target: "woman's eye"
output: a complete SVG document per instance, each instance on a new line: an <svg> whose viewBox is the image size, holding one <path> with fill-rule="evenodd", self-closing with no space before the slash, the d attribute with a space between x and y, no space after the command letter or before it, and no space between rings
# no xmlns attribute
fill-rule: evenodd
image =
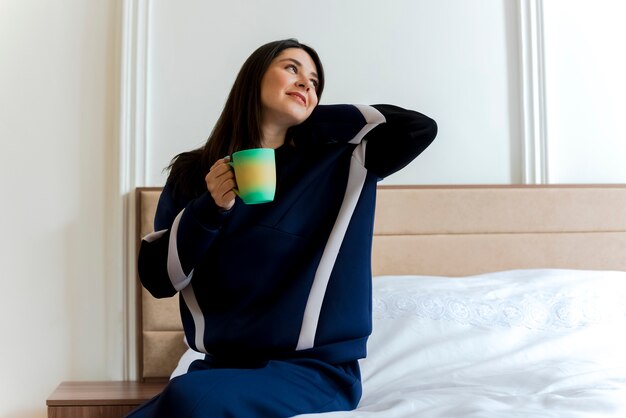
<svg viewBox="0 0 626 418"><path fill-rule="evenodd" d="M286 69L291 72L295 74L297 73L297 67L294 65L291 64L287 66Z"/></svg>
<svg viewBox="0 0 626 418"><path fill-rule="evenodd" d="M317 80L312 79L311 82L311 83L316 90L317 90L317 89L319 85L319 84Z"/></svg>

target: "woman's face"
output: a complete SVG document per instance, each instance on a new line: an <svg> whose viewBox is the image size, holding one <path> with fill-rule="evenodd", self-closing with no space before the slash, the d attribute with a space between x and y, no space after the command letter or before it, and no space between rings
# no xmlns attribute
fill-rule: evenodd
<svg viewBox="0 0 626 418"><path fill-rule="evenodd" d="M278 126L282 128L288 128L301 123L308 118L318 102L316 90L318 82L317 69L312 59L304 50L297 48L289 48L284 50L273 60L262 79L261 84L261 97L263 124Z"/></svg>

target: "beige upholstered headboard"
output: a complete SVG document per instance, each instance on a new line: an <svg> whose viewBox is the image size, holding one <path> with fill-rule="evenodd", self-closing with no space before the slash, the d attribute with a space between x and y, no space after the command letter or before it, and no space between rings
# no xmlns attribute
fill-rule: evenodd
<svg viewBox="0 0 626 418"><path fill-rule="evenodd" d="M142 287L138 276L136 280L137 284L137 327L138 373L139 378L144 381L167 379L176 366L179 359L186 349L183 339L183 334L178 303L178 296L166 299L155 299ZM136 257L142 237L153 231L153 223L161 188L137 188L136 193Z"/></svg>
<svg viewBox="0 0 626 418"><path fill-rule="evenodd" d="M569 185L557 186L380 186L379 190L374 234L373 275L405 274L461 276L501 270L528 268L560 268L626 270L626 185ZM155 300L143 289L138 304L139 375L143 380L167 379L185 349L178 311L178 299ZM152 230L152 223L160 188L139 188L137 192L137 242Z"/></svg>

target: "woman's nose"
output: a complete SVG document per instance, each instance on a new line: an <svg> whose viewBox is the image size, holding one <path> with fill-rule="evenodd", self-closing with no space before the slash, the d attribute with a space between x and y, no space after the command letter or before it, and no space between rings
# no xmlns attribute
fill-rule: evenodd
<svg viewBox="0 0 626 418"><path fill-rule="evenodd" d="M307 84L308 83L302 80L298 80L297 82L296 80L296 86L302 88L306 88L307 92L311 87L311 86Z"/></svg>

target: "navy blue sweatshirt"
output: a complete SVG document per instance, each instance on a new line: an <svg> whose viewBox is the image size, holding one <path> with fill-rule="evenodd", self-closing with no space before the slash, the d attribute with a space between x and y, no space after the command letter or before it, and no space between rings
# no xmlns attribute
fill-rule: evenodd
<svg viewBox="0 0 626 418"><path fill-rule="evenodd" d="M331 363L340 363L365 357L367 339L371 332L371 252L377 181L407 165L429 145L436 135L437 127L433 120L419 113L388 105L361 106L343 105L319 105L306 122L294 129L294 143L276 148L277 189L274 202L248 206L237 198L233 209L220 212L207 191L192 200L173 194L171 184L165 184L154 219L155 231L144 238L139 251L138 270L142 284L156 297L171 297L179 292L182 322L188 343L195 350L223 358L270 359L301 357L315 358Z"/></svg>

